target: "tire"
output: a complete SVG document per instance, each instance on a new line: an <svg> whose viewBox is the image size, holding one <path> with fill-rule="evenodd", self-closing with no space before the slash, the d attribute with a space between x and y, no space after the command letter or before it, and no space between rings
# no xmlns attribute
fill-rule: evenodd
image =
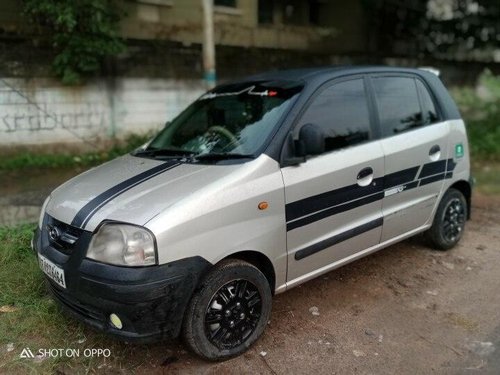
<svg viewBox="0 0 500 375"><path fill-rule="evenodd" d="M439 205L434 218L432 226L426 233L426 236L433 248L443 251L450 249L458 243L463 235L468 208L466 200L463 194L458 189L450 188L444 195Z"/></svg>
<svg viewBox="0 0 500 375"><path fill-rule="evenodd" d="M239 355L248 349L262 334L268 322L272 304L272 295L268 281L262 272L254 266L241 260L229 259L221 262L212 269L202 281L199 287L195 292L187 308L182 331L183 338L187 346L195 353L201 357L211 361L224 360Z"/></svg>

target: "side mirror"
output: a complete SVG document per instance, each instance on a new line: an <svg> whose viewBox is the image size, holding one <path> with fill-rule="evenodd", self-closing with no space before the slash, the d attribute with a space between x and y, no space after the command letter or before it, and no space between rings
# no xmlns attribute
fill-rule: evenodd
<svg viewBox="0 0 500 375"><path fill-rule="evenodd" d="M299 130L299 139L294 141L291 133L287 140L287 154L292 156L288 156L283 162L282 166L296 166L306 161L306 155L315 155L323 153L325 149L325 139L322 131L320 127L314 124L306 124Z"/></svg>
<svg viewBox="0 0 500 375"><path fill-rule="evenodd" d="M303 145L299 146L299 150L301 152L305 155L317 155L323 153L325 150L325 138L321 128L317 125L309 123L302 126L299 132L299 142Z"/></svg>

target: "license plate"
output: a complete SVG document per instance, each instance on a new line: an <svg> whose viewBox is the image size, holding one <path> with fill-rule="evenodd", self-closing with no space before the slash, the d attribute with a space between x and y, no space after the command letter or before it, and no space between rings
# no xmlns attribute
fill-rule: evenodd
<svg viewBox="0 0 500 375"><path fill-rule="evenodd" d="M46 275L60 286L66 289L64 270L56 265L52 262L43 256L38 254L39 265L42 270Z"/></svg>

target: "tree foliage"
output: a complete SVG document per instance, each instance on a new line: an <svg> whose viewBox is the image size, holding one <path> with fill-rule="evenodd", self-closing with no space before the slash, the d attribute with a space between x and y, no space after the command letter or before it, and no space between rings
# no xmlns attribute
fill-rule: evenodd
<svg viewBox="0 0 500 375"><path fill-rule="evenodd" d="M81 82L84 77L95 73L99 71L105 58L119 53L126 48L117 33L118 24L121 14L120 10L112 0L24 0L24 12L43 32L49 39L56 53L53 63L53 69L65 84L76 84Z"/></svg>
<svg viewBox="0 0 500 375"><path fill-rule="evenodd" d="M500 47L500 0L450 0L446 1L440 0L434 0L430 2L436 4L435 10L429 9L428 19L422 25L427 37L425 48L435 55L444 55L449 54L482 59L486 59Z"/></svg>
<svg viewBox="0 0 500 375"><path fill-rule="evenodd" d="M500 0L409 0L405 2L399 2L388 0L361 0L368 14L370 44L372 51L382 56L397 55L420 57L430 56L441 58L453 58L489 61L500 45Z"/></svg>

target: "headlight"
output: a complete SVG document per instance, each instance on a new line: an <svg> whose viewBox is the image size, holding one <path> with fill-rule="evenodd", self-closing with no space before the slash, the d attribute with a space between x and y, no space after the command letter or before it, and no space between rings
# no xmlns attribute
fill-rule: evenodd
<svg viewBox="0 0 500 375"><path fill-rule="evenodd" d="M45 200L42 206L39 218L38 226L40 230L42 227L43 221L46 208L51 198L50 194Z"/></svg>
<svg viewBox="0 0 500 375"><path fill-rule="evenodd" d="M155 265L157 261L154 235L147 229L132 225L113 223L104 223L93 236L87 252L87 257L94 260L106 263L123 266L142 266Z"/></svg>

